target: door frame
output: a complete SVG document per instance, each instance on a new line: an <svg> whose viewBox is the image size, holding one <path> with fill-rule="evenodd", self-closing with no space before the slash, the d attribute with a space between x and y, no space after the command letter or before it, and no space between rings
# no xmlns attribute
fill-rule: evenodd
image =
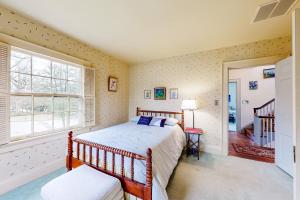
<svg viewBox="0 0 300 200"><path fill-rule="evenodd" d="M300 36L299 38L300 30L300 10L299 8L294 10L292 18L292 38L293 72L293 107L295 108L293 114L293 138L294 146L297 147L296 150L295 160L298 161L300 160ZM294 189L294 200L300 200L300 193L299 195L300 187L300 165L295 162L294 167L294 185L293 183Z"/></svg>
<svg viewBox="0 0 300 200"><path fill-rule="evenodd" d="M240 79L229 79L228 84L231 82L235 82L236 84L236 119L237 117L236 124L236 130L237 132L240 131L241 127L241 83ZM227 96L229 94L228 92Z"/></svg>
<svg viewBox="0 0 300 200"><path fill-rule="evenodd" d="M228 91L229 73L229 69L236 69L252 67L263 65L271 65L275 64L279 61L289 56L290 55L277 55L275 56L263 57L259 58L243 60L225 62L224 61L222 66L223 70L223 81L222 106L222 154L228 156L228 119ZM299 53L300 51L300 43L299 45ZM300 63L300 56L299 58L299 65ZM300 32L300 26L299 28L299 34ZM300 15L299 18L300 20Z"/></svg>

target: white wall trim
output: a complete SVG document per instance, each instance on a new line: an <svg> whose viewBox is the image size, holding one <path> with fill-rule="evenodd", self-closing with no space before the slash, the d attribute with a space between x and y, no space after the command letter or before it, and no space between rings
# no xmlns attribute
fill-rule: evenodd
<svg viewBox="0 0 300 200"><path fill-rule="evenodd" d="M213 145L209 145L203 144L201 142L200 147L200 151L213 154L217 155L221 155L222 154L222 150L220 146Z"/></svg>
<svg viewBox="0 0 300 200"><path fill-rule="evenodd" d="M278 55L274 56L266 57L252 59L235 61L225 62L223 64L223 81L222 108L222 154L224 155L228 155L228 96L227 98L228 92L229 71L229 69L234 69L245 68L263 65L269 65L274 64L283 59L287 57L289 55Z"/></svg>
<svg viewBox="0 0 300 200"><path fill-rule="evenodd" d="M5 193L18 187L34 180L48 174L65 166L65 159L63 158L42 166L25 173L17 176L13 176L13 177L4 181L0 182L0 195Z"/></svg>

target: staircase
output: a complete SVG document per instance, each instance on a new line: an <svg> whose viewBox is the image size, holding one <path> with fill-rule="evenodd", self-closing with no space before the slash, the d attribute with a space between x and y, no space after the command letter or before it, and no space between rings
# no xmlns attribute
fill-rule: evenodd
<svg viewBox="0 0 300 200"><path fill-rule="evenodd" d="M246 136L252 140L258 145L263 147L274 148L275 134L275 118L274 114L275 108L275 99L272 99L263 105L254 109L254 123L243 129L246 135Z"/></svg>
<svg viewBox="0 0 300 200"><path fill-rule="evenodd" d="M252 124L245 128L244 127L244 131L247 137L254 141L254 125L252 122Z"/></svg>

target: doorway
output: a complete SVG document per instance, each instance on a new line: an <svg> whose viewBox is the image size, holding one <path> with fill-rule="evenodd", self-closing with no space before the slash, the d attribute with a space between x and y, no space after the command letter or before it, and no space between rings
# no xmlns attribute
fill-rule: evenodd
<svg viewBox="0 0 300 200"><path fill-rule="evenodd" d="M266 138L270 139L275 129L273 128L267 131L262 132L262 123L269 124L274 123L274 115L275 105L274 101L275 95L275 76L269 76L269 78L264 77L263 73L271 71L269 74L275 70L275 65L262 65L257 66L253 66L245 68L229 69L228 96L228 123L229 145L229 155L255 160L274 163L275 157L275 148L274 143L275 137L272 137L272 141L267 141L263 140Z"/></svg>
<svg viewBox="0 0 300 200"><path fill-rule="evenodd" d="M240 92L239 81L237 80L230 80L228 84L228 91L229 89L228 98L228 103L229 117L228 121L229 125L229 131L234 131L235 133L238 129L239 131L238 125L240 120L239 117L239 101L238 103L239 97L239 90Z"/></svg>

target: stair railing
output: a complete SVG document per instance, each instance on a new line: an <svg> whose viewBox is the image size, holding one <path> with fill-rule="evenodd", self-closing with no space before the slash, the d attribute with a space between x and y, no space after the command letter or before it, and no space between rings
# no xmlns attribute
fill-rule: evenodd
<svg viewBox="0 0 300 200"><path fill-rule="evenodd" d="M254 115L257 116L274 116L275 104L275 99L273 99L271 100L259 107L255 108L254 109Z"/></svg>
<svg viewBox="0 0 300 200"><path fill-rule="evenodd" d="M261 121L261 136L260 145L264 147L273 148L275 148L275 117L273 116L260 116L258 117Z"/></svg>
<svg viewBox="0 0 300 200"><path fill-rule="evenodd" d="M254 109L254 127L255 143L258 145L265 147L271 148L275 148L275 118L274 114L275 108L275 99L272 99L263 105Z"/></svg>

